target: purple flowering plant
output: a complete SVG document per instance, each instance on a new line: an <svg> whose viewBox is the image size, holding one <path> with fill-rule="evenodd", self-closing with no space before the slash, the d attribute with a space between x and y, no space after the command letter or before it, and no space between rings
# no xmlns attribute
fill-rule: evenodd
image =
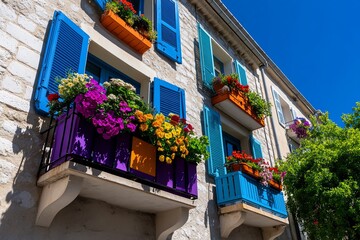
<svg viewBox="0 0 360 240"><path fill-rule="evenodd" d="M304 138L308 136L308 132L311 126L309 122L304 118L295 118L293 122L289 127L297 136L299 138Z"/></svg>
<svg viewBox="0 0 360 240"><path fill-rule="evenodd" d="M99 134L101 134L104 139L108 139L122 132L135 132L137 128L135 114L134 116L135 110L140 109L146 112L150 111L148 105L137 95L133 86L119 79L112 79L108 82L104 82L102 86L95 80L84 74L72 74L61 80L59 86L64 86L64 81L67 85L76 81L77 85L70 84L70 86L66 88L62 87L59 97L51 97L49 107L50 105L50 113L55 114L61 114L66 108L57 103L70 104L68 103L74 102L76 111L84 117L92 122Z"/></svg>

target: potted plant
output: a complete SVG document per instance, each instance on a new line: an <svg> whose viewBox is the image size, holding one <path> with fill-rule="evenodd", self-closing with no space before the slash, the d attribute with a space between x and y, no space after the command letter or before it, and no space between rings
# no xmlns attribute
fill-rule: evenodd
<svg viewBox="0 0 360 240"><path fill-rule="evenodd" d="M304 138L308 136L308 132L311 126L309 122L304 118L298 118L294 119L292 124L289 127L296 135L298 139Z"/></svg>
<svg viewBox="0 0 360 240"><path fill-rule="evenodd" d="M259 178L261 169L259 164L258 163L262 160L260 159L255 159L250 155L246 153L243 151L233 151L232 155L227 157L226 160L225 166L229 172L238 171L242 171L255 178Z"/></svg>
<svg viewBox="0 0 360 240"><path fill-rule="evenodd" d="M213 104L219 103L224 100L223 95L227 95L227 98L232 100L236 105L248 114L259 121L265 119L263 118L267 116L271 116L271 104L263 99L257 92L251 91L249 90L249 86L240 84L239 79L237 74L233 73L228 75L223 75L221 74L213 78L212 83L213 88L217 95L212 99ZM263 126L263 120L262 123Z"/></svg>
<svg viewBox="0 0 360 240"><path fill-rule="evenodd" d="M137 15L136 11L133 7L132 3L125 0L113 0L106 3L106 9L104 13L101 18L101 22L103 26L115 35L121 40L130 45L133 49L142 54L146 51L151 48L152 43L156 40L157 36L157 32L153 29L153 25L151 21L143 15Z"/></svg>

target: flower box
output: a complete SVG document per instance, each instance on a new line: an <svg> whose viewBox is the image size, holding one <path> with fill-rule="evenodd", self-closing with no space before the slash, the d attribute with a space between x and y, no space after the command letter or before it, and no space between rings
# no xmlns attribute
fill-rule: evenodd
<svg viewBox="0 0 360 240"><path fill-rule="evenodd" d="M89 158L91 157L94 134L94 128L92 124L88 122L83 118L78 115L72 108L69 111L62 114L56 120L53 147L50 160L50 168L55 167L75 156L83 158Z"/></svg>
<svg viewBox="0 0 360 240"><path fill-rule="evenodd" d="M175 189L177 192L181 192L188 196L197 198L198 194L197 187L197 169L196 171L197 163L189 162L182 158L176 158L172 164L166 164L168 163L158 161L156 167L156 183L171 188Z"/></svg>
<svg viewBox="0 0 360 240"><path fill-rule="evenodd" d="M141 54L142 54L151 48L152 43L142 35L130 26L122 19L112 11L105 11L102 16L100 21L104 27L118 38L128 45L136 51Z"/></svg>
<svg viewBox="0 0 360 240"><path fill-rule="evenodd" d="M106 140L96 132L95 127L83 117L73 109L68 110L70 111L64 113L57 118L56 123L53 147L50 160L50 168L53 168L68 160L74 158L98 164L103 167L112 168L118 170L127 171L127 166L129 161L130 155L131 140L132 138L130 134L124 133L120 134L116 137Z"/></svg>
<svg viewBox="0 0 360 240"><path fill-rule="evenodd" d="M268 185L275 189L279 191L282 191L282 184L277 182L276 181L272 179L272 181L271 179L268 183Z"/></svg>
<svg viewBox="0 0 360 240"><path fill-rule="evenodd" d="M243 93L238 91L228 91L224 90L222 91L218 91L216 95L211 99L213 105L219 109L223 112L227 114L244 126L250 130L255 130L265 126L264 118L259 119L253 111L247 99Z"/></svg>
<svg viewBox="0 0 360 240"><path fill-rule="evenodd" d="M156 171L156 146L150 144L136 137L133 137L130 161L130 172L138 176L151 181L155 181Z"/></svg>
<svg viewBox="0 0 360 240"><path fill-rule="evenodd" d="M260 179L261 178L258 170L256 170L252 169L249 165L243 162L239 163L235 163L229 166L232 169L228 169L232 171L232 172L239 171L240 171L247 174L248 175L256 179Z"/></svg>

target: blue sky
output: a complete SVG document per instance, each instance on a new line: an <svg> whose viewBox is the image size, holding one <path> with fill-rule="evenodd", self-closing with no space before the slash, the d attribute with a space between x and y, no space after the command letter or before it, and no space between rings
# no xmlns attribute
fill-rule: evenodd
<svg viewBox="0 0 360 240"><path fill-rule="evenodd" d="M222 1L261 47L314 107L330 114L330 118L339 125L343 126L340 116L344 113L351 113L356 101L360 101L360 28L360 1L355 0L340 1L336 0L228 0Z"/></svg>

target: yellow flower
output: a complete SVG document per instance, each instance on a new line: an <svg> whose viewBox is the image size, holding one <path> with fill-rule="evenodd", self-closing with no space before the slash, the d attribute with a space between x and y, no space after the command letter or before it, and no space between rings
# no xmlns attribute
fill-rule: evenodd
<svg viewBox="0 0 360 240"><path fill-rule="evenodd" d="M166 163L171 164L172 163L172 159L170 157L166 157Z"/></svg>
<svg viewBox="0 0 360 240"><path fill-rule="evenodd" d="M174 159L175 157L175 153L172 153L171 155L171 159Z"/></svg>
<svg viewBox="0 0 360 240"><path fill-rule="evenodd" d="M172 152L177 152L178 151L178 147L177 146L174 146L170 147L170 148Z"/></svg>
<svg viewBox="0 0 360 240"><path fill-rule="evenodd" d="M186 155L185 154L181 154L182 159L183 158L186 158Z"/></svg>
<svg viewBox="0 0 360 240"><path fill-rule="evenodd" d="M164 128L165 130L169 130L173 127L172 126L170 123L166 122L164 124Z"/></svg>
<svg viewBox="0 0 360 240"><path fill-rule="evenodd" d="M159 159L162 163L163 161L164 163L165 157L164 155L160 155L159 158Z"/></svg>
<svg viewBox="0 0 360 240"><path fill-rule="evenodd" d="M166 140L166 144L169 145L171 145L171 142L168 140Z"/></svg>
<svg viewBox="0 0 360 240"><path fill-rule="evenodd" d="M160 147L159 146L157 150L161 152L165 150L164 149Z"/></svg>
<svg viewBox="0 0 360 240"><path fill-rule="evenodd" d="M148 125L146 124L141 124L140 127L139 127L141 131L146 131L148 129Z"/></svg>
<svg viewBox="0 0 360 240"><path fill-rule="evenodd" d="M157 145L161 147L162 145L161 141L157 141Z"/></svg>
<svg viewBox="0 0 360 240"><path fill-rule="evenodd" d="M172 134L170 133L165 133L165 137L166 139L170 139L172 136Z"/></svg>
<svg viewBox="0 0 360 240"><path fill-rule="evenodd" d="M67 86L70 87L70 88L74 86L75 85L71 82L67 83Z"/></svg>

